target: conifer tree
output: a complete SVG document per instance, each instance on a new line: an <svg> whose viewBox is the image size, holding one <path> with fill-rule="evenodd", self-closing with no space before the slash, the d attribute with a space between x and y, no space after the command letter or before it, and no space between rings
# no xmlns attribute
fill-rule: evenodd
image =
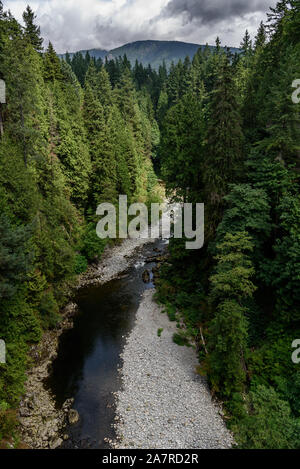
<svg viewBox="0 0 300 469"><path fill-rule="evenodd" d="M53 81L56 80L62 80L61 63L57 55L51 42L49 40L49 44L45 54L44 55L44 76L45 80Z"/></svg>
<svg viewBox="0 0 300 469"><path fill-rule="evenodd" d="M221 75L212 96L206 143L206 157L204 163L204 176L205 190L208 203L215 206L214 210L217 214L217 206L222 203L223 196L227 195L229 184L234 182L239 173L242 159L242 145L243 137L241 127L241 121L236 96L236 91L232 73L232 69L226 57L222 66Z"/></svg>
<svg viewBox="0 0 300 469"><path fill-rule="evenodd" d="M162 125L164 121L165 115L168 109L168 96L167 92L165 88L163 88L160 94L157 106L157 110L156 115L157 113L157 119L159 124Z"/></svg>
<svg viewBox="0 0 300 469"><path fill-rule="evenodd" d="M93 210L100 202L114 202L116 199L117 169L110 127L108 123L106 125L103 108L96 95L90 86L87 84L85 93L84 108L85 122L89 143L90 152L92 164L92 179L91 196L93 203Z"/></svg>
<svg viewBox="0 0 300 469"><path fill-rule="evenodd" d="M201 103L196 100L194 95L190 92L183 97L178 103L169 110L166 116L162 131L161 147L162 161L162 172L167 182L167 186L171 191L175 190L187 201L192 201L202 189L202 177L203 155L200 141L203 141L204 135L203 119Z"/></svg>
<svg viewBox="0 0 300 469"><path fill-rule="evenodd" d="M117 178L117 192L120 194L127 194L129 202L135 190L136 161L135 158L136 158L132 134L125 124L120 112L117 106L115 105L110 109L109 123L111 131L111 136L113 145L114 157L116 162Z"/></svg>
<svg viewBox="0 0 300 469"><path fill-rule="evenodd" d="M253 295L255 287L251 280L254 270L247 254L253 250L253 246L247 232L238 232L234 235L227 234L222 242L217 246L218 252L216 259L218 261L215 274L210 278L211 284L210 300L216 308L216 315L210 326L210 355L209 360L212 382L215 389L224 396L228 397L237 392L243 392L246 378L245 367L245 353L247 342L247 332L248 326L246 316L246 310L243 300Z"/></svg>
<svg viewBox="0 0 300 469"><path fill-rule="evenodd" d="M25 25L25 37L27 37L34 48L37 52L41 52L43 48L42 43L43 45L43 39L41 38L40 31L40 27L35 24L35 22L36 16L32 10L29 5L28 5L26 9L23 14L23 18Z"/></svg>
<svg viewBox="0 0 300 469"><path fill-rule="evenodd" d="M99 83L97 70L95 65L94 62L92 62L90 63L85 76L85 87L90 86L92 89L97 95L99 98Z"/></svg>
<svg viewBox="0 0 300 469"><path fill-rule="evenodd" d="M7 41L3 53L3 57L2 70L6 84L8 101L7 108L11 116L9 121L7 127L13 138L17 140L22 148L23 156L26 166L30 158L42 153L46 146L42 129L43 124L42 109L43 105L42 90L43 81L41 73L41 66L40 57L36 54L31 45L24 41L20 37L13 40Z"/></svg>
<svg viewBox="0 0 300 469"><path fill-rule="evenodd" d="M177 103L180 96L180 74L178 65L176 65L172 62L170 69L167 85L167 90L169 98L169 102L171 106Z"/></svg>
<svg viewBox="0 0 300 469"><path fill-rule="evenodd" d="M263 48L261 47L265 46L267 38L265 25L263 24L265 23L261 22L257 32L257 34L255 37L254 49L256 52L258 48Z"/></svg>
<svg viewBox="0 0 300 469"><path fill-rule="evenodd" d="M103 108L106 118L108 118L109 110L113 103L112 89L108 74L104 66L101 66L100 70L99 70L97 79L98 81L97 87L99 99L101 104L102 104Z"/></svg>
<svg viewBox="0 0 300 469"><path fill-rule="evenodd" d="M240 45L240 47L244 55L247 55L252 52L252 41L249 33L247 29L244 36L244 37Z"/></svg>

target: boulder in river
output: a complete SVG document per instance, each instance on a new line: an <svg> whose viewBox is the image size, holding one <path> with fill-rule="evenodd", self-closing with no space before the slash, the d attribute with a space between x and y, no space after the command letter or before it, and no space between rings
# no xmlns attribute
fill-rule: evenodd
<svg viewBox="0 0 300 469"><path fill-rule="evenodd" d="M146 269L143 273L142 278L143 278L143 282L145 283L149 283L150 281L150 274L149 270Z"/></svg>
<svg viewBox="0 0 300 469"><path fill-rule="evenodd" d="M50 449L56 449L62 444L63 440L60 438L55 438L50 444Z"/></svg>
<svg viewBox="0 0 300 469"><path fill-rule="evenodd" d="M68 413L68 420L70 424L71 426L79 421L79 413L74 409L70 409Z"/></svg>

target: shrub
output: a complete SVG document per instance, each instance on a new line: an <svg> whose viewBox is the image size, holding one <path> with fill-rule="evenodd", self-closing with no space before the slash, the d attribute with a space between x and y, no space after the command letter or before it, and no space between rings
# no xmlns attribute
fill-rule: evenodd
<svg viewBox="0 0 300 469"><path fill-rule="evenodd" d="M45 292L42 297L39 310L40 312L43 328L51 328L55 327L57 323L60 319L59 312L59 308L55 299L52 290Z"/></svg>
<svg viewBox="0 0 300 469"><path fill-rule="evenodd" d="M250 392L249 414L241 420L238 426L237 439L240 447L246 449L300 449L300 424L299 419L292 418L289 403L281 399L279 395L272 387L258 386L256 390Z"/></svg>
<svg viewBox="0 0 300 469"><path fill-rule="evenodd" d="M10 407L5 401L1 401L0 404L0 441L6 438L10 438L14 433L16 426L17 422L16 417L16 413L14 410L10 409Z"/></svg>
<svg viewBox="0 0 300 469"><path fill-rule="evenodd" d="M96 223L89 223L86 227L82 237L80 249L81 254L88 260L86 261L92 261L96 259L100 259L102 255L106 245L107 245L108 241L107 239L101 239L97 236L96 229Z"/></svg>
<svg viewBox="0 0 300 469"><path fill-rule="evenodd" d="M183 334L178 333L174 333L173 338L173 342L180 346L186 346L190 347L190 344L188 338Z"/></svg>
<svg viewBox="0 0 300 469"><path fill-rule="evenodd" d="M86 271L88 266L87 258L79 254L77 254L75 261L75 272L76 274L80 274Z"/></svg>

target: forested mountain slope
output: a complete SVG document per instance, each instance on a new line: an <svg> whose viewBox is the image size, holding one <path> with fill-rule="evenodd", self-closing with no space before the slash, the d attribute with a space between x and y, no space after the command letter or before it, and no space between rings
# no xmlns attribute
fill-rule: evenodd
<svg viewBox="0 0 300 469"><path fill-rule="evenodd" d="M300 154L300 105L295 88L300 76L300 1L282 1L269 12L267 25L261 24L254 41L246 33L241 45L242 55L234 61L220 49L206 56L200 51L177 83L175 77L181 73L180 67L173 69L159 98L158 117L161 129L161 171L170 192L190 202L205 202L205 245L201 251L187 251L182 240L173 240L170 246L170 261L164 266L159 288L160 300L165 303L172 318L186 323L176 340L184 343L194 339L199 347L200 372L208 376L213 392L222 399L227 409L230 428L234 430L238 444L244 448L300 448L300 364L292 356L295 349L292 344L300 335L300 205L299 182Z"/></svg>
<svg viewBox="0 0 300 469"><path fill-rule="evenodd" d="M78 52L85 56L87 52L92 58L106 60L117 59L126 55L133 66L137 60L139 62L145 67L149 65L156 70L165 62L166 66L169 67L173 61L176 64L179 60L183 61L187 56L192 60L199 48L203 50L207 48L211 51L213 51L215 47L177 41L142 40L126 44L120 47L108 51L100 49L83 50ZM238 48L230 47L231 54L240 53L240 49ZM72 58L76 53L70 53Z"/></svg>
<svg viewBox="0 0 300 469"><path fill-rule="evenodd" d="M22 394L26 368L29 364L28 353L29 347L39 340L44 330L55 327L60 318L59 311L66 302L67 296L77 274L85 270L88 262L99 259L106 243L96 236L96 208L101 201L117 203L119 193L127 195L129 201L157 202L156 179L153 171L151 157L157 138L158 129L150 99L135 90L130 71L125 66L113 88L106 70L102 67L97 70L94 63L90 64L82 88L68 63L59 60L50 42L44 54L39 29L35 24L33 12L28 8L24 14L25 27L21 26L9 12L5 12L0 1L0 78L6 82L6 103L1 106L4 131L0 141L0 336L6 343L7 363L0 366L0 439L11 434L13 426L13 411L8 410L16 407Z"/></svg>

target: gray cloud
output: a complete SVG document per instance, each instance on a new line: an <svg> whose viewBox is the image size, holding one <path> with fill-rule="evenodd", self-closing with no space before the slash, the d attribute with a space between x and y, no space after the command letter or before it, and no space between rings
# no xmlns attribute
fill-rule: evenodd
<svg viewBox="0 0 300 469"><path fill-rule="evenodd" d="M187 22L191 22L195 21L204 24L219 22L223 20L229 20L234 17L241 17L249 13L266 12L272 2L272 0L201 0L171 0L161 12L161 17L164 18L182 16Z"/></svg>
<svg viewBox="0 0 300 469"><path fill-rule="evenodd" d="M86 0L82 3L78 0L6 0L5 8L11 8L13 14L22 22L22 13L29 2L37 15L37 20L41 27L42 34L45 39L45 46L50 39L58 52L73 51L82 49L97 48L111 49L129 42L146 39L169 40L175 40L203 44L208 43L213 44L216 36L220 37L223 44L238 46L247 27L253 37L260 21L265 19L269 6L274 6L277 0L153 0L98 0Z"/></svg>

